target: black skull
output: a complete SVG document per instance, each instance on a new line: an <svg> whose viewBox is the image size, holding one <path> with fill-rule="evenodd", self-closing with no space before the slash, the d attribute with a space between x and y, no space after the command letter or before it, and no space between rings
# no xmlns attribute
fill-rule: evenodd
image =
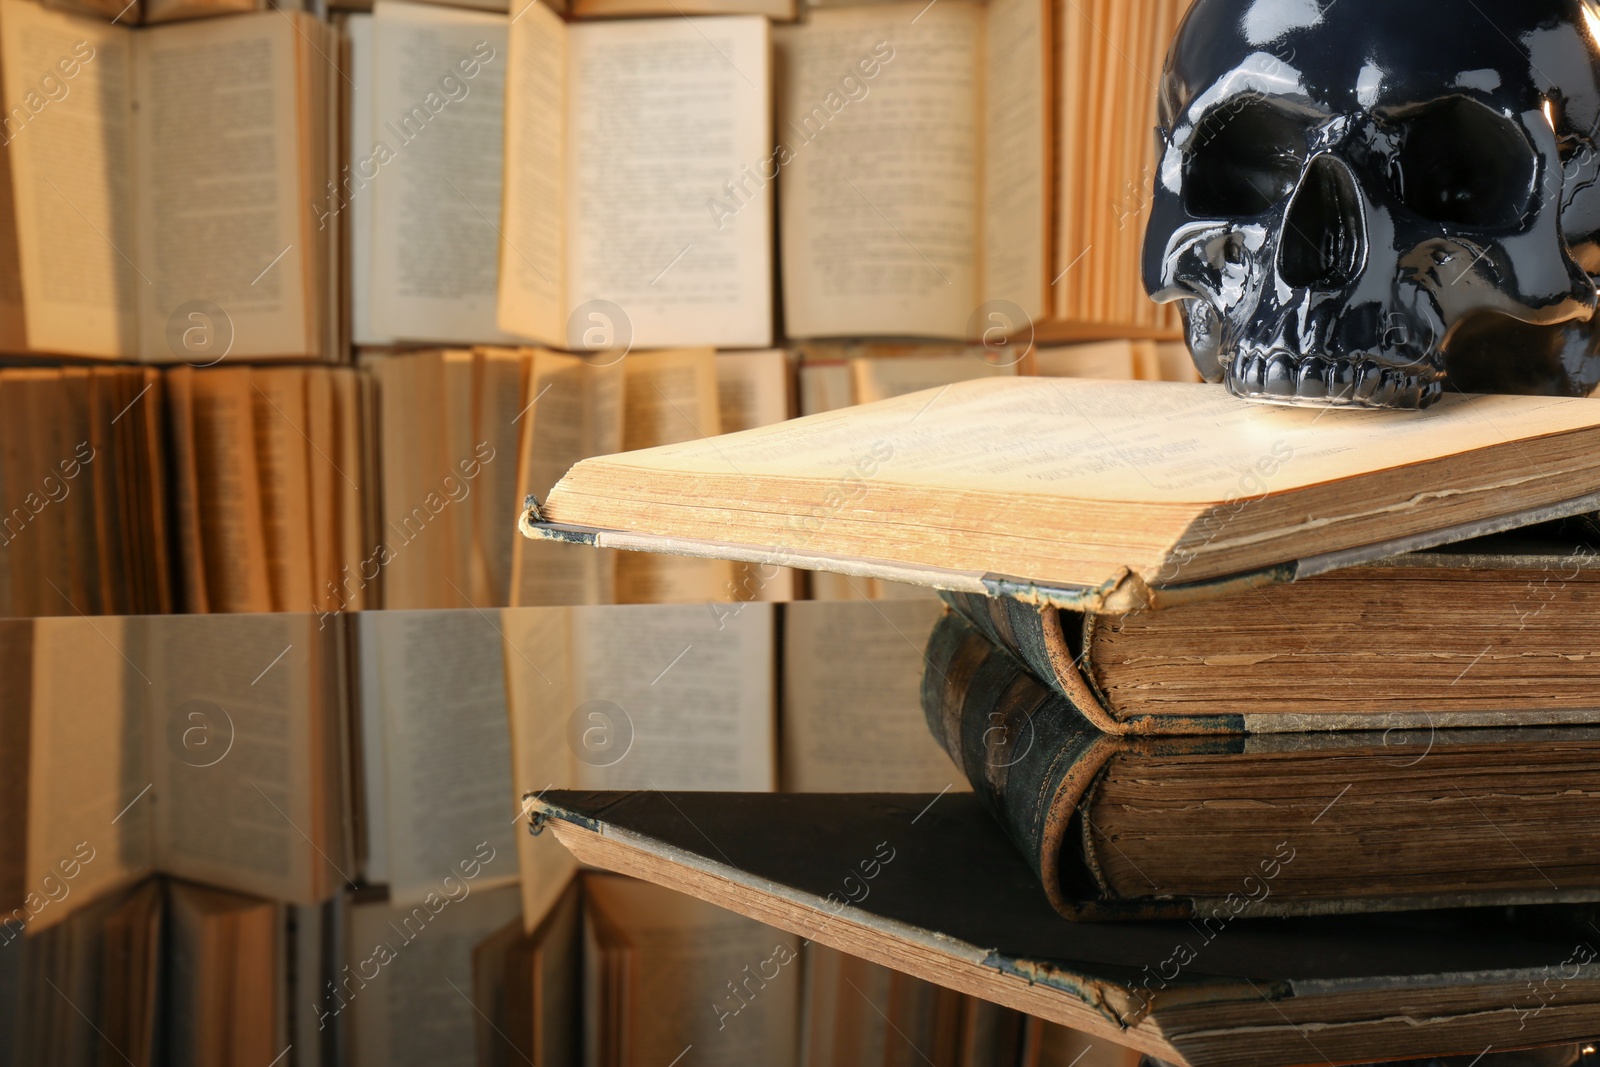
<svg viewBox="0 0 1600 1067"><path fill-rule="evenodd" d="M1144 256L1144 284L1157 301L1182 300L1189 347L1201 374L1239 396L1279 403L1381 407L1426 407L1444 390L1587 396L1600 381L1596 275L1600 273L1600 7L1594 0L1195 0L1172 46L1162 87L1159 167Z"/></svg>

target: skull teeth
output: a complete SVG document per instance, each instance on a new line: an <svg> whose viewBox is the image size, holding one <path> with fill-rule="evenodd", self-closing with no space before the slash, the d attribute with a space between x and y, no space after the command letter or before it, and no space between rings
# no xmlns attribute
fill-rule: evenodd
<svg viewBox="0 0 1600 1067"><path fill-rule="evenodd" d="M1442 384L1426 371L1419 373L1394 367L1375 358L1363 356L1338 357L1310 356L1299 358L1281 351L1265 355L1239 352L1228 366L1227 384L1231 392L1242 397L1286 404L1340 406L1420 408L1429 406L1442 395Z"/></svg>

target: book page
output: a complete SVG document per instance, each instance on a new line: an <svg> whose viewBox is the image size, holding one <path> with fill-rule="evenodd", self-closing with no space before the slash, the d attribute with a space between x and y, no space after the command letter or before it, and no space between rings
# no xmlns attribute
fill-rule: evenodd
<svg viewBox="0 0 1600 1067"><path fill-rule="evenodd" d="M364 646L376 660L367 677L376 680L376 692L363 691L363 700L377 703L373 718L384 733L378 744L383 755L387 872L391 899L398 904L418 903L430 892L442 892L441 878L459 874L459 864L476 856L483 869L476 881L480 887L504 885L516 878L514 823L518 810L507 753L510 745L501 633L493 615L466 610L365 613L358 618ZM491 862L478 853L485 849L495 857Z"/></svg>
<svg viewBox="0 0 1600 1067"><path fill-rule="evenodd" d="M796 16L796 0L684 0L680 3L668 0L572 0L571 15L575 18L621 17L625 16L720 15L759 14L775 21L793 21Z"/></svg>
<svg viewBox="0 0 1600 1067"><path fill-rule="evenodd" d="M978 228L980 135L982 8L957 1L928 6L913 2L814 11L806 24L780 28L774 35L780 60L778 156L783 162L782 240L785 313L789 336L874 335L964 337L978 302L981 237Z"/></svg>
<svg viewBox="0 0 1600 1067"><path fill-rule="evenodd" d="M925 591L920 599L843 603L801 602L785 606L783 680L782 789L792 792L935 792L969 787L928 729L921 706L921 687L926 664L923 652L934 623L944 612L942 602Z"/></svg>
<svg viewBox="0 0 1600 1067"><path fill-rule="evenodd" d="M800 415L809 415L851 406L855 402L852 370L849 363L841 362L803 364L799 370Z"/></svg>
<svg viewBox="0 0 1600 1067"><path fill-rule="evenodd" d="M205 571L205 600L213 612L272 611L271 579L267 569L254 411L256 392L250 367L234 366L195 372L192 376L194 460L197 478L196 498L202 542L201 555Z"/></svg>
<svg viewBox="0 0 1600 1067"><path fill-rule="evenodd" d="M23 352L27 347L25 308L19 254L14 184L9 146L13 133L0 124L0 351ZM0 101L4 101L4 85L0 82ZM0 18L5 9L0 8ZM4 31L0 30L0 42Z"/></svg>
<svg viewBox="0 0 1600 1067"><path fill-rule="evenodd" d="M771 154L768 21L758 16L698 18L683 17L576 24L569 28L570 53L567 146L569 305L575 311L619 307L634 348L685 346L764 347L772 342L771 184L758 173Z"/></svg>
<svg viewBox="0 0 1600 1067"><path fill-rule="evenodd" d="M201 490L194 385L197 372L192 367L176 367L165 372L168 423L170 432L174 536L174 566L178 571L181 594L174 599L180 612L205 613L209 611L204 558L204 536L201 515ZM153 471L151 485L160 484L161 472Z"/></svg>
<svg viewBox="0 0 1600 1067"><path fill-rule="evenodd" d="M321 203L316 211L318 227L334 224L341 215L348 218L351 332L354 345L377 346L393 344L395 339L377 329L372 307L374 262L376 189L383 183L386 174L378 164L378 116L375 92L374 20L372 14L353 12L346 16L344 31L350 42L349 74L354 86L345 86L349 105L348 126L354 176L349 193L336 203Z"/></svg>
<svg viewBox="0 0 1600 1067"><path fill-rule="evenodd" d="M29 739L32 710L33 624L31 619L0 619L0 676L8 680L0 689L0 809L14 814L0 822L0 918L22 905L27 891L27 861L29 764L31 749Z"/></svg>
<svg viewBox="0 0 1600 1067"><path fill-rule="evenodd" d="M516 541L526 540L517 528L523 497L519 492L520 476L518 460L530 360L517 350L505 348L479 348L475 350L474 445L487 444L492 458L479 464L477 478L472 480L473 552L481 563L472 573L481 575L485 583L483 589L473 591L473 603L479 606L507 606L510 602Z"/></svg>
<svg viewBox="0 0 1600 1067"><path fill-rule="evenodd" d="M851 361L854 397L857 403L868 403L946 386L956 382L983 378L1014 377L1018 374L1015 366L990 364L977 355L953 356L877 358L862 358Z"/></svg>
<svg viewBox="0 0 1600 1067"><path fill-rule="evenodd" d="M441 580L428 601L414 606L426 608L494 606L484 562L477 550L475 514L476 508L471 495L478 484L475 476L483 471L482 464L472 465L477 458L493 462L495 447L478 432L477 413L479 360L471 349L453 349L443 352L442 392L423 401L439 410L443 418L441 439L446 460L439 484L449 502L436 519L437 525L448 528L449 553L442 572L431 576Z"/></svg>
<svg viewBox="0 0 1600 1067"><path fill-rule="evenodd" d="M375 885L387 885L390 881L389 840L386 737L379 634L379 627L371 621L380 617L375 612L355 615L352 630L356 672L351 719L355 750L359 753L358 786L352 793L357 809L358 826L357 856L362 882Z"/></svg>
<svg viewBox="0 0 1600 1067"><path fill-rule="evenodd" d="M307 371L302 368L253 369L251 373L254 427L266 561L274 611L305 610L317 590L312 543L311 452L307 431L311 425L308 407ZM320 455L316 460L320 467L324 462Z"/></svg>
<svg viewBox="0 0 1600 1067"><path fill-rule="evenodd" d="M472 1061L479 1018L471 999L473 948L516 915L519 900L513 888L491 889L478 880L457 877L447 891L441 891L426 904L405 905L381 900L351 906L344 954L350 965L346 973L366 980L350 980L345 994L337 998L321 989L314 996L316 1010L334 1013L349 1028L351 1063L358 1067L431 1067Z"/></svg>
<svg viewBox="0 0 1600 1067"><path fill-rule="evenodd" d="M502 330L555 346L567 346L568 303L566 206L567 190L568 29L560 17L540 0L518 0L508 30L505 82L507 104L504 117L504 211L500 244L497 326Z"/></svg>
<svg viewBox="0 0 1600 1067"><path fill-rule="evenodd" d="M586 903L613 927L626 955L632 988L623 990L614 983L602 983L604 1004L625 1013L632 1062L668 1064L688 1046L695 1048L695 1062L706 1067L748 1067L757 1064L792 1066L799 1044L802 970L798 937L661 887L615 876L585 877Z"/></svg>
<svg viewBox="0 0 1600 1067"><path fill-rule="evenodd" d="M318 591L340 608L360 611L377 601L373 584L378 575L374 568L378 553L375 536L378 523L373 515L379 494L374 488L380 481L376 461L369 461L369 450L376 435L377 415L369 398L375 385L371 377L348 368L341 368L331 373L336 406L335 429L339 447L328 454L330 462L337 462L333 484L338 496L338 561L342 567L354 562L353 570L340 570L337 589Z"/></svg>
<svg viewBox="0 0 1600 1067"><path fill-rule="evenodd" d="M399 0L380 0L374 6L374 69L370 104L376 109L372 142L355 142L353 168L380 178L366 194L374 198L371 314L378 333L407 339L489 343L511 338L496 326L507 34L507 20L501 16Z"/></svg>
<svg viewBox="0 0 1600 1067"><path fill-rule="evenodd" d="M600 356L591 360L540 350L532 353L524 410L519 416L522 432L518 503L530 494L541 500L574 463L589 456L613 454L623 449L621 406L625 363ZM511 605L522 606L610 603L615 599L615 560L612 553L581 546L533 540L515 534Z"/></svg>
<svg viewBox="0 0 1600 1067"><path fill-rule="evenodd" d="M1112 380L1132 380L1139 378L1136 342L1124 341L1109 341L1098 343L1036 348L1034 352L1034 371L1040 377L1090 378Z"/></svg>
<svg viewBox="0 0 1600 1067"><path fill-rule="evenodd" d="M1161 380L1179 382L1197 382L1202 380L1186 343L1180 342L1161 342L1156 344L1156 358L1160 371Z"/></svg>
<svg viewBox="0 0 1600 1067"><path fill-rule="evenodd" d="M428 351L410 354L379 356L371 364L381 396L382 518L380 529L384 608L419 609L464 605L468 584L451 577L465 572L460 563L470 551L470 541L459 545L457 534L463 526L470 531L470 483L461 476L484 456L463 441L471 436L471 353Z"/></svg>
<svg viewBox="0 0 1600 1067"><path fill-rule="evenodd" d="M984 317L982 329L1024 330L1045 316L1050 227L1051 78L1047 60L1052 43L1048 4L1039 0L988 0L983 43L982 248L981 302L1000 301L1012 306L993 309L999 318Z"/></svg>
<svg viewBox="0 0 1600 1067"><path fill-rule="evenodd" d="M1002 490L1101 501L1214 504L1241 492L1241 480L1268 456L1279 460L1269 488L1275 493L1476 450L1600 424L1600 409L1584 398L1449 395L1426 411L1305 409L1242 402L1213 385L1018 378L969 382L859 407L707 441L695 441L603 461L631 468L724 475L733 463L743 475L836 479L857 464L875 440L893 451L875 480L940 489ZM552 519L563 519L557 492L551 499Z"/></svg>
<svg viewBox="0 0 1600 1067"><path fill-rule="evenodd" d="M789 371L787 357L781 349L755 352L725 352L716 354L715 362L720 432L727 433L783 421L790 416Z"/></svg>
<svg viewBox="0 0 1600 1067"><path fill-rule="evenodd" d="M734 790L761 791L775 788L774 607L762 604L706 605L607 606L572 608L573 746L577 787L588 789Z"/></svg>
<svg viewBox="0 0 1600 1067"><path fill-rule="evenodd" d="M311 585L303 592L292 592L287 610L337 610L341 565L357 564L361 555L342 556L340 550L340 508L345 493L354 487L344 479L359 476L359 468L346 475L339 471L338 405L335 380L347 370L317 367L305 374L307 418L304 428L307 470L301 490L309 501L310 543L312 552Z"/></svg>
<svg viewBox="0 0 1600 1067"><path fill-rule="evenodd" d="M570 669L571 643L569 608L515 608L498 613L503 633L503 658L510 719L514 802L526 808L525 794L577 786L572 736L581 739L588 726L574 708ZM525 814L515 824L525 929L532 930L561 893L578 867L575 858L547 832L536 837L528 832Z"/></svg>
<svg viewBox="0 0 1600 1067"><path fill-rule="evenodd" d="M150 872L155 862L145 731L137 690L147 687L127 633L128 620L112 617L96 619L78 617L36 619L34 623L32 719L28 771L25 896L23 902L29 933L44 929L68 917L75 909Z"/></svg>
<svg viewBox="0 0 1600 1067"><path fill-rule="evenodd" d="M1 128L10 155L19 261L26 311L28 349L109 358L133 358L137 355L139 302L153 275L147 255L142 254L135 225L132 95L132 31L125 27L47 10L25 0L0 1L0 71L3 75L5 116Z"/></svg>
<svg viewBox="0 0 1600 1067"><path fill-rule="evenodd" d="M285 921L283 909L268 902L202 885L169 882L166 887L167 946L164 989L168 1018L185 1020L187 1025L173 1027L163 1049L163 1061L182 1067L221 1063L263 1062L282 1046L281 1024L287 1006L282 1003L287 977L280 947Z"/></svg>
<svg viewBox="0 0 1600 1067"><path fill-rule="evenodd" d="M632 450L715 436L721 432L716 358L709 349L683 350L630 355L623 363L625 375L622 418L623 450ZM734 599L733 566L723 561L654 554L624 553L616 558L616 600L620 603L677 603Z"/></svg>
<svg viewBox="0 0 1600 1067"><path fill-rule="evenodd" d="M136 154L139 231L150 283L140 291L141 357L148 360L209 363L221 357L305 356L309 353L308 256L306 202L312 195L297 120L305 93L296 66L297 16L274 11L167 25L137 33L135 41ZM231 345L194 354L195 329L231 334Z"/></svg>
<svg viewBox="0 0 1600 1067"><path fill-rule="evenodd" d="M152 765L157 863L163 872L237 891L294 903L315 903L319 882L345 880L354 872L338 871L339 849L321 830L338 799L326 794L317 772L326 756L316 750L321 716L335 713L321 701L320 687L326 685L328 631L319 637L314 617L306 615L150 616L130 622L144 673L152 680L142 700Z"/></svg>

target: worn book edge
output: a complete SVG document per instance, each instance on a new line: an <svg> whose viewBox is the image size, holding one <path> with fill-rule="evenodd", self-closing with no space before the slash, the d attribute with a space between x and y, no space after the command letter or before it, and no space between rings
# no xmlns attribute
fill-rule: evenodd
<svg viewBox="0 0 1600 1067"><path fill-rule="evenodd" d="M1098 614L1117 614L1170 607L1293 581L1386 558L1600 510L1600 491L1577 498L1499 518L1455 525L1427 533L1346 549L1198 582L1147 583L1125 566L1098 585L1075 585L993 572L963 571L885 559L852 556L790 547L672 536L547 522L535 497L527 497L518 525L522 533L529 538L640 552L649 552L823 571L900 582L938 590L1014 600L1024 604Z"/></svg>
<svg viewBox="0 0 1600 1067"><path fill-rule="evenodd" d="M1371 975L1329 979L1267 981L1209 976L1202 985L1165 989L1141 998L1124 984L1055 962L999 953L931 930L879 917L852 905L837 911L821 898L611 823L604 816L628 802L659 795L644 792L592 793L553 790L528 800L530 829L537 834L547 827L583 863L660 885L872 962L1182 1064L1232 1062L1194 1044L1219 1036L1195 1012L1253 1004L1273 1009L1261 1021L1262 1032L1277 1025L1304 1034L1282 1011L1303 1015L1358 995L1391 993L1426 999L1432 990L1478 990L1477 1002L1452 999L1448 1007L1387 1010L1384 1018L1329 1019L1317 1029L1322 1042L1337 1050L1348 1038L1369 1047L1372 1039L1352 1032L1388 1024L1413 1037L1420 1027L1437 1036L1439 1048L1465 1046L1485 1012L1540 1022L1527 1036L1537 1044L1569 1039L1573 1025L1551 1017L1547 1034L1538 1013L1501 1006L1506 995L1549 977L1551 968L1516 967L1419 975ZM1566 976L1574 1010L1582 1010L1587 988L1600 980L1600 963L1571 964L1576 973Z"/></svg>

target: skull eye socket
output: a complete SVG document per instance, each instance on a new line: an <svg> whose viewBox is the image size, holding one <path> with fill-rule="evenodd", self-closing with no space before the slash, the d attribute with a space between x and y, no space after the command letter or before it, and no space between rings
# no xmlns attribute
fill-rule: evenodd
<svg viewBox="0 0 1600 1067"><path fill-rule="evenodd" d="M1484 105L1461 96L1431 104L1403 119L1401 146L1393 161L1392 174L1398 196L1407 208L1430 221L1491 229L1517 226L1528 210L1533 193L1536 165L1534 150L1517 125Z"/></svg>
<svg viewBox="0 0 1600 1067"><path fill-rule="evenodd" d="M1303 169L1307 153L1307 138L1303 119L1259 97L1244 97L1213 108L1196 127L1193 144L1185 162L1184 199L1189 214L1198 218L1231 218L1263 215L1291 193Z"/></svg>

